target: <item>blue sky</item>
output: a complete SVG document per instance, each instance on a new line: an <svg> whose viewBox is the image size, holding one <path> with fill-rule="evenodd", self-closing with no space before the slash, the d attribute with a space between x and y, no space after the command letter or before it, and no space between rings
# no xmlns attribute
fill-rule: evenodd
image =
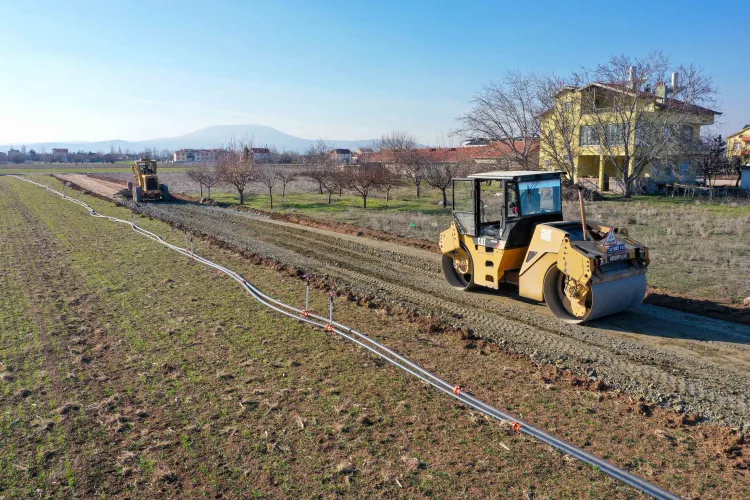
<svg viewBox="0 0 750 500"><path fill-rule="evenodd" d="M2 5L3 27L0 33L0 144L65 140L140 140L177 135L215 124L264 124L304 138L367 139L392 130L409 130L423 143L445 142L475 91L508 68L565 74L582 66L590 67L616 54L643 55L657 49L669 54L674 63L696 63L713 76L719 90L723 115L718 131L726 134L750 122L750 74L747 13L741 2L594 2L572 7L566 2L392 1L133 1L129 2L5 0Z"/></svg>

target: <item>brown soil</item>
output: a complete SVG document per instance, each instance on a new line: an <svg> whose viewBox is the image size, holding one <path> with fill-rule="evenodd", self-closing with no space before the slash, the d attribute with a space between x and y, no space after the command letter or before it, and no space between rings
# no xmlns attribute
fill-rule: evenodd
<svg viewBox="0 0 750 500"><path fill-rule="evenodd" d="M349 344L282 319L256 305L232 283L193 263L176 259L150 241L133 239L131 231L83 215L77 206L33 210L30 198L18 195L0 180L0 195L12 201L0 216L0 231L8 231L14 260L0 259L0 280L16 268L37 322L47 325L41 340L53 361L42 366L51 378L63 381L54 391L44 388L42 378L22 402L0 392L2 407L27 411L11 429L8 439L15 451L13 486L52 497L237 497L249 494L271 497L387 496L604 498L635 498L635 492L572 460L452 402ZM372 334L387 345L488 401L687 498L747 498L750 446L739 428L698 424L699 419L612 390L604 380L576 375L569 367L544 365L508 351L469 330L385 301L373 294L360 295L338 283L337 318ZM215 245L199 241L199 252L239 272L271 294L290 303L303 298L302 269L246 250L240 254L218 238ZM322 309L333 277L315 275L312 307ZM23 352L7 351L18 377L26 376ZM48 428L59 433L47 447L36 448ZM151 272L168 269L168 277Z"/></svg>
<svg viewBox="0 0 750 500"><path fill-rule="evenodd" d="M712 420L725 420L739 423L750 421L750 403L742 396L750 386L750 353L746 347L750 341L750 330L743 325L707 319L646 304L637 310L605 318L586 326L564 325L551 316L544 305L519 300L515 292L487 293L461 293L447 287L441 274L439 256L434 252L338 231L306 226L255 215L245 211L231 211L189 203L139 204L138 209L184 229L214 237L228 245L312 272L336 277L336 282L360 296L372 295L379 300L408 307L423 314L438 316L451 323L477 331L481 337L500 343L505 349L524 353L541 363L554 363L564 355L564 365L578 373L596 377L620 390L639 395L667 407L679 402L689 411L701 414Z"/></svg>

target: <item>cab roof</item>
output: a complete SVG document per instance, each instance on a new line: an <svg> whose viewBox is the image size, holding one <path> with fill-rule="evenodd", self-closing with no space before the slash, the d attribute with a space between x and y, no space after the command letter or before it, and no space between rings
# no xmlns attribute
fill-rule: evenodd
<svg viewBox="0 0 750 500"><path fill-rule="evenodd" d="M564 173L561 171L540 171L520 170L518 171L495 171L473 174L468 176L469 179L488 180L493 180L497 179L502 180L542 179L545 178L558 178Z"/></svg>

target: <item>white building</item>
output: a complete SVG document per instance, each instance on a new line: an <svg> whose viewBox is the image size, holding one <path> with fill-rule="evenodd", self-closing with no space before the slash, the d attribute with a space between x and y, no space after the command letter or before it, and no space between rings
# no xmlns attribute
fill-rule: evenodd
<svg viewBox="0 0 750 500"><path fill-rule="evenodd" d="M174 152L173 158L175 163L194 162L213 162L217 160L220 150L216 149L182 149Z"/></svg>
<svg viewBox="0 0 750 500"><path fill-rule="evenodd" d="M257 148L253 147L252 150L252 155L254 163L268 163L272 161L272 154L269 148Z"/></svg>
<svg viewBox="0 0 750 500"><path fill-rule="evenodd" d="M351 150L347 149L334 149L328 152L333 161L340 164L348 164L352 163L352 154Z"/></svg>

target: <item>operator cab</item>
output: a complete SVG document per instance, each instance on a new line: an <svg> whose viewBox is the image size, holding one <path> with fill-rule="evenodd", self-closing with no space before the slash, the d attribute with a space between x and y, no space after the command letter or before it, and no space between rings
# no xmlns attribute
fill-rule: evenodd
<svg viewBox="0 0 750 500"><path fill-rule="evenodd" d="M137 162L138 169L142 175L153 175L156 173L155 162L148 160L144 160L142 159Z"/></svg>
<svg viewBox="0 0 750 500"><path fill-rule="evenodd" d="M453 217L461 232L473 237L477 245L499 248L516 248L528 246L530 242L537 224L562 221L561 172L519 171L496 171L470 175L467 179L453 179Z"/></svg>

